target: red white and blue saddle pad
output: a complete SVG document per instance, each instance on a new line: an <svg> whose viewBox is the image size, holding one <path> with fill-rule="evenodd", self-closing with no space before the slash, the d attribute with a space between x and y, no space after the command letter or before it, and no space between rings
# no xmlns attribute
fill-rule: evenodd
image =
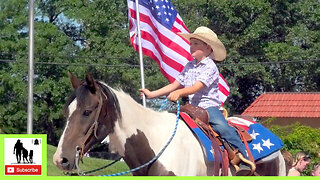
<svg viewBox="0 0 320 180"><path fill-rule="evenodd" d="M183 112L180 112L180 115L186 124L187 124L197 137L200 143L202 143L203 147L204 147L205 151L208 161L214 162L214 158L210 139L207 136L198 126L190 117L190 116Z"/></svg>
<svg viewBox="0 0 320 180"><path fill-rule="evenodd" d="M242 118L236 117L229 117L227 120L231 123L240 126L246 130L250 135L252 137L252 141L248 142L249 148L255 161L257 161L277 151L283 147L283 144L280 138L275 135L269 130L257 122ZM198 138L200 142L203 146L206 152L207 158L210 161L214 161L214 157L212 153L211 141L209 139L206 135L188 115L184 113L179 113L182 118L191 129Z"/></svg>
<svg viewBox="0 0 320 180"><path fill-rule="evenodd" d="M277 151L283 147L283 143L279 137L278 137L269 130L258 123L254 121L248 119L237 117L229 117L227 120L231 123L235 124L242 127L243 128L249 133L253 140L249 142L248 145L254 159L257 161L271 154L276 151Z"/></svg>

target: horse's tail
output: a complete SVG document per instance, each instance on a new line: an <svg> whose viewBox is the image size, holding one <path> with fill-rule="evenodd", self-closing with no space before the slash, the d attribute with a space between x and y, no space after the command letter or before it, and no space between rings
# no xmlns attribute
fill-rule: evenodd
<svg viewBox="0 0 320 180"><path fill-rule="evenodd" d="M286 168L286 174L288 174L289 168L290 170L293 164L293 157L291 153L289 151L285 150L281 150L281 153L284 159Z"/></svg>

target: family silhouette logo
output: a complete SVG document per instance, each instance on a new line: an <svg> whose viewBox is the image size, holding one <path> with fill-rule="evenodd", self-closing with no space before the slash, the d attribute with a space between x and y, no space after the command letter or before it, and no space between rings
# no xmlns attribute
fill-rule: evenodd
<svg viewBox="0 0 320 180"><path fill-rule="evenodd" d="M4 138L4 165L5 175L42 175L42 157L43 150L42 146L43 138L22 138Z"/></svg>

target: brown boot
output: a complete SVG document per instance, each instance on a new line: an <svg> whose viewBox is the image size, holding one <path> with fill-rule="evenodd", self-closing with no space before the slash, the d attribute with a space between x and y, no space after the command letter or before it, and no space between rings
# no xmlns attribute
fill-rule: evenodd
<svg viewBox="0 0 320 180"><path fill-rule="evenodd" d="M247 159L243 157L244 156L240 153L237 154L241 161L238 166L238 168L236 168L236 176L249 176L253 174L256 168L255 164Z"/></svg>

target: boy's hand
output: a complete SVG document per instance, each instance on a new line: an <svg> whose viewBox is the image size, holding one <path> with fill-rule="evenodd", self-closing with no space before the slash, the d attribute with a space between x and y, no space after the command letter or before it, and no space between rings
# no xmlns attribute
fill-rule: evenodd
<svg viewBox="0 0 320 180"><path fill-rule="evenodd" d="M143 94L147 97L145 98L149 98L147 99L152 98L153 98L151 95L151 91L147 89L139 89L140 93L141 91L141 96L142 98Z"/></svg>
<svg viewBox="0 0 320 180"><path fill-rule="evenodd" d="M180 90L176 90L176 91L171 92L168 97L169 100L175 102L181 97L180 92Z"/></svg>

